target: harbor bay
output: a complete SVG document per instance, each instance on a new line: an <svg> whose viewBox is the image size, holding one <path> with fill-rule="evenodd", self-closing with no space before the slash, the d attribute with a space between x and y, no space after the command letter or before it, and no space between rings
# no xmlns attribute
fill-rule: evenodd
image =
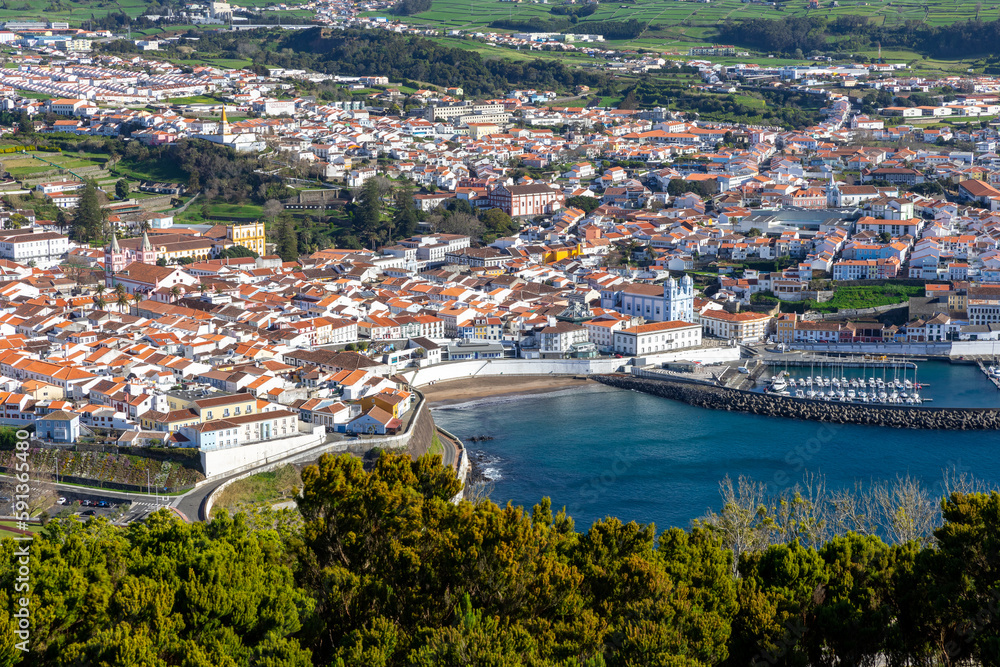
<svg viewBox="0 0 1000 667"><path fill-rule="evenodd" d="M595 385L580 389L555 391L547 395L510 396L447 406L434 410L435 421L459 437L484 436L490 439L468 445L488 481L491 499L529 507L548 495L556 507L565 506L582 531L602 516L617 516L624 521L655 522L660 529L672 526L686 527L694 519L719 506L718 482L726 476L746 475L778 492L795 484L805 473L823 474L829 489L851 487L856 483L912 475L933 490L942 492L943 472L948 469L971 474L991 484L1000 483L999 433L993 431L951 432L819 423L703 409L642 393ZM921 361L918 376L932 407L1000 407L1000 393L975 366Z"/></svg>

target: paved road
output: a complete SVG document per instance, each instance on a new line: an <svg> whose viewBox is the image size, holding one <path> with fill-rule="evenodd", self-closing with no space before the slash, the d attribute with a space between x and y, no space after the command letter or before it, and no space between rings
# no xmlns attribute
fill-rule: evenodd
<svg viewBox="0 0 1000 667"><path fill-rule="evenodd" d="M208 496L220 486L230 480L238 477L267 471L288 464L318 459L321 453L313 453L313 449L263 464L251 469L216 479L181 496L177 497L172 501L171 506L180 512L189 521L208 520L202 513L203 506ZM326 446L330 441L326 441L315 449Z"/></svg>
<svg viewBox="0 0 1000 667"><path fill-rule="evenodd" d="M453 468L457 466L458 449L455 443L449 438L439 431L438 430L437 435L442 445L442 464L453 467Z"/></svg>

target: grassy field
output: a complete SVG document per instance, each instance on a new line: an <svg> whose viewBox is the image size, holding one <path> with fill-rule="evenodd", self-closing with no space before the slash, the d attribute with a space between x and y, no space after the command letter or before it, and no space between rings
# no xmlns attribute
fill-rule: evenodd
<svg viewBox="0 0 1000 667"><path fill-rule="evenodd" d="M296 489L301 488L302 482L298 470L293 466L289 465L273 471L257 474L235 482L219 492L218 496L212 510L213 515L220 509L234 510L241 506L264 503L268 504L294 498Z"/></svg>
<svg viewBox="0 0 1000 667"><path fill-rule="evenodd" d="M0 520L0 536L10 537L21 534L17 527L17 522L12 520ZM38 532L42 529L42 525L38 523L28 523L26 529L30 533L34 533Z"/></svg>
<svg viewBox="0 0 1000 667"><path fill-rule="evenodd" d="M97 18L122 11L134 18L142 14L149 4L144 0L98 0L91 2L80 0L15 0L5 3L0 10L0 21L28 20L35 19L49 21L67 21L73 26L80 26L93 17Z"/></svg>
<svg viewBox="0 0 1000 667"><path fill-rule="evenodd" d="M216 105L222 103L221 99L215 97L204 95L199 95L195 96L170 98L170 102L177 104L203 104Z"/></svg>
<svg viewBox="0 0 1000 667"><path fill-rule="evenodd" d="M112 168L116 175L128 178L134 180L140 180L174 182L186 181L186 178L178 165L172 162L164 161L140 170L130 165L120 162Z"/></svg>
<svg viewBox="0 0 1000 667"><path fill-rule="evenodd" d="M888 305L905 303L912 296L921 296L924 292L924 288L913 286L887 284L881 285L859 287L855 286L834 286L834 297L829 301L818 303L813 301L793 302L782 302L782 312L803 312L803 310L812 310L830 313L846 310L862 309Z"/></svg>
<svg viewBox="0 0 1000 667"><path fill-rule="evenodd" d="M0 164L15 178L28 178L40 173L60 168L69 170L95 166L102 166L106 160L106 156L85 153L79 154L73 152L57 153L32 151L27 153L0 156ZM42 158L47 162L34 158L35 156Z"/></svg>
<svg viewBox="0 0 1000 667"><path fill-rule="evenodd" d="M842 0L836 8L827 0L822 0L820 9L809 9L807 0L790 0L777 7L746 3L736 0L717 0L709 3L655 0L637 0L630 4L601 3L594 14L581 18L572 31L587 34L587 24L596 21L636 19L647 24L646 32L634 39L608 42L613 47L684 53L692 46L714 42L715 28L726 20L818 16L834 19L839 16L854 15L867 16L874 24L892 26L911 20L921 20L933 25L943 25L976 17L979 3L978 17L984 22L1000 19L1000 4L980 3L969 0L905 0L865 2L860 0ZM431 10L405 19L409 23L421 24L441 29L481 29L500 19L537 22L541 31L546 21L567 18L550 13L556 4L531 1L518 4L496 0L434 0ZM884 52L887 60L908 61L917 57L909 52ZM370 14L384 15L383 11Z"/></svg>
<svg viewBox="0 0 1000 667"><path fill-rule="evenodd" d="M260 218L263 214L262 206L250 204L242 205L218 203L208 205L208 215L213 216L219 216L245 218ZM212 221L203 217L202 208L199 200L176 218L177 223L199 224Z"/></svg>

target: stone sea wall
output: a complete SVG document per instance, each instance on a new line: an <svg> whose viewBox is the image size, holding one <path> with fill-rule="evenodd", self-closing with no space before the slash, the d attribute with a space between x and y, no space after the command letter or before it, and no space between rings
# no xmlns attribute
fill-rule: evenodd
<svg viewBox="0 0 1000 667"><path fill-rule="evenodd" d="M799 419L844 424L853 424L899 428L955 430L991 430L1000 428L1000 409L982 408L936 408L897 406L884 406L820 401L767 395L760 393L674 380L655 380L616 374L592 376L594 380L610 386L639 391L705 408L741 412L766 416Z"/></svg>

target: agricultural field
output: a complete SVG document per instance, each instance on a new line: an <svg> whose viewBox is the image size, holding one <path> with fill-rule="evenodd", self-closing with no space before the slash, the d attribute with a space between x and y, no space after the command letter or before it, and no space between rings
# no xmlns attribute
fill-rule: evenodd
<svg viewBox="0 0 1000 667"><path fill-rule="evenodd" d="M0 11L0 22L12 20L26 20L67 21L72 26L83 26L89 19L122 12L134 18L140 16L150 4L147 0L12 0L4 3ZM280 12L283 18L294 19L311 18L315 13L311 10L292 10ZM251 8L262 8L274 0L240 0L233 5ZM154 28L143 31L132 30L134 36L152 35L162 33L163 29ZM167 31L192 28L204 30L204 26L170 26ZM304 4L306 0L288 0L284 3L288 5Z"/></svg>
<svg viewBox="0 0 1000 667"><path fill-rule="evenodd" d="M11 0L0 7L0 21L27 20L35 19L49 21L67 21L72 26L81 26L92 17L97 18L123 11L133 18L141 15L149 3L143 0Z"/></svg>
<svg viewBox="0 0 1000 667"><path fill-rule="evenodd" d="M0 156L0 164L15 178L30 178L34 175L57 169L76 170L88 167L103 166L107 157L93 154L69 152L63 153L31 151L27 153L9 154Z"/></svg>
<svg viewBox="0 0 1000 667"><path fill-rule="evenodd" d="M970 0L934 0L927 2L915 0L839 1L837 6L830 0L823 0L819 9L809 9L807 0L790 0L777 7L734 0L718 0L706 3L668 0L635 0L635 2L602 2L595 13L581 18L572 28L572 32L587 33L587 22L634 19L647 23L647 30L635 39L609 42L617 48L640 48L668 52L675 50L685 51L693 45L713 43L716 26L729 19L821 16L832 19L848 15L868 16L874 24L892 26L911 20L920 20L932 25L944 25L977 17L984 22L1000 19L1000 3L981 3ZM557 2L543 3L539 0L516 3L497 0L434 0L431 10L402 19L408 23L422 24L444 30L485 28L494 20L534 21L539 24L538 30L544 30L545 22L567 18L550 12ZM902 53L900 60L913 58L911 53Z"/></svg>

